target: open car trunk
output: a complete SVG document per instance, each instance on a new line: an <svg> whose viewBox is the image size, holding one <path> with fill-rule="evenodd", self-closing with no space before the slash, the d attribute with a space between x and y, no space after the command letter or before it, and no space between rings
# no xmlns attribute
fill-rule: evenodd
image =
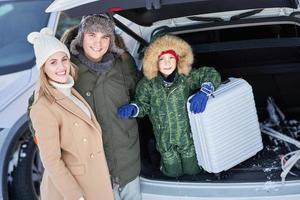
<svg viewBox="0 0 300 200"><path fill-rule="evenodd" d="M239 20L239 23L227 22L214 23L212 28L209 24L201 25L195 25L187 27L161 29L160 34L168 33L177 35L185 40L192 45L195 56L195 60L194 67L205 66L211 66L216 68L222 75L222 80L226 80L229 77L240 77L249 82L253 89L259 121L263 122L269 119L269 114L266 109L268 96L272 97L275 101L277 105L285 115L287 120L295 119L300 121L300 72L300 27L297 21L279 17L275 19ZM151 179L174 181L190 181L205 182L209 181L218 182L253 182L280 181L281 165L280 157L294 149L294 147L288 146L281 141L275 140L262 133L264 148L257 155L251 158L231 169L218 175L202 172L195 176L184 176L177 178L170 178L165 176L160 172L159 167L160 158L158 153L155 149L155 142L153 134L151 130L151 125L147 119L140 120L140 129L142 160L142 171L141 176ZM300 170L293 166L292 171L295 175L288 175L286 180L300 179ZM286 130L289 128L300 130L300 124L296 122L296 125L282 124L282 129ZM184 32L189 29L188 33Z"/></svg>
<svg viewBox="0 0 300 200"><path fill-rule="evenodd" d="M299 22L292 17L286 17L251 19L241 19L237 17L226 23L218 18L212 23L208 22L200 25L161 29L159 34L169 33L177 35L192 45L195 56L195 62L194 67L205 66L215 67L221 74L224 81L229 77L242 77L252 85L260 123L269 118L266 108L268 95L273 97L288 119L300 119L300 92L297 88L300 84L300 53ZM211 1L195 0L164 0L158 1L152 0L140 1L136 0L128 2L115 0L111 1L80 0L65 0L64 3L57 0L46 10L50 12L65 10L71 16L80 16L93 13L112 11L140 25L150 26L157 21L186 16L237 10L255 9L253 15L265 8L298 8L298 0L263 0L259 1L247 0L238 1L234 0ZM155 149L155 142L151 124L148 119L142 119L140 123L140 136L142 163L142 176L150 179L176 181L191 181L204 182L208 181L227 182L248 182L280 180L281 167L279 156L291 151L284 144L273 140L263 134L264 149L252 158L218 176L203 172L196 176L184 176L177 178L170 178L163 175L159 169L160 156ZM120 23L116 23L118 27L140 42L144 48L148 43L129 31L124 25L122 29ZM286 180L298 179L298 177L289 175ZM293 168L294 173L300 175L300 171Z"/></svg>

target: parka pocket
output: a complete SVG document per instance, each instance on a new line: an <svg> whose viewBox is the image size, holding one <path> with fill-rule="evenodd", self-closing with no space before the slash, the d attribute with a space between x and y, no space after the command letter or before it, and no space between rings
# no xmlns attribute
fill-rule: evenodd
<svg viewBox="0 0 300 200"><path fill-rule="evenodd" d="M77 176L85 175L85 166L83 165L68 165L67 167L70 171L72 175Z"/></svg>

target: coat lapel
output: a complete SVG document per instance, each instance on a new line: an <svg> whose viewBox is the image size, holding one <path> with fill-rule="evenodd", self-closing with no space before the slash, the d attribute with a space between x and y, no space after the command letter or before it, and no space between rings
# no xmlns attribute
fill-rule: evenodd
<svg viewBox="0 0 300 200"><path fill-rule="evenodd" d="M101 128L95 116L93 111L90 106L82 96L73 88L72 89L72 94L75 96L85 104L89 110L91 114L91 119L95 127L96 126L100 131L101 129Z"/></svg>
<svg viewBox="0 0 300 200"><path fill-rule="evenodd" d="M91 118L93 119L90 119L86 113L77 106L74 102L59 91L53 88L52 87L51 92L53 96L56 100L56 104L57 102L63 108L68 111L75 115L90 125L96 129L101 130L101 129L98 123L94 123L98 120L96 120L92 110L91 109L87 102L81 97L79 93L75 91L76 90L72 88L72 94L80 100L86 105L89 110L91 114Z"/></svg>

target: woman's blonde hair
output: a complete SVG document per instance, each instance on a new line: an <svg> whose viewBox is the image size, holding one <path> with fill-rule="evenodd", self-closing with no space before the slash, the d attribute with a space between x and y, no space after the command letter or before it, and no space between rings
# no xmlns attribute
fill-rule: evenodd
<svg viewBox="0 0 300 200"><path fill-rule="evenodd" d="M50 91L53 86L49 83L49 79L45 72L44 67L45 69L45 63L41 68L39 72L39 77L37 82L36 87L34 94L34 104L40 97L45 96L52 104L55 100L55 99L53 95L52 95ZM77 79L78 75L78 68L74 63L70 62L70 76L75 80Z"/></svg>

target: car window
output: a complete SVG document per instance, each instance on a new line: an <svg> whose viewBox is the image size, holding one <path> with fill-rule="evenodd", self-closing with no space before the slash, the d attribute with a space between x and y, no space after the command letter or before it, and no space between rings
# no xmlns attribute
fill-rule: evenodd
<svg viewBox="0 0 300 200"><path fill-rule="evenodd" d="M10 73L27 69L33 67L35 62L33 49L31 44L27 42L27 36L30 32L35 31L39 31L43 27L47 26L49 14L45 13L45 10L51 1L47 0L38 1L34 0L30 1L12 1L0 2L0 25L1 29L0 34L0 75Z"/></svg>
<svg viewBox="0 0 300 200"><path fill-rule="evenodd" d="M70 17L63 12L61 12L58 24L56 33L56 37L60 39L65 31L70 28L74 26L79 24L80 23L81 17Z"/></svg>

